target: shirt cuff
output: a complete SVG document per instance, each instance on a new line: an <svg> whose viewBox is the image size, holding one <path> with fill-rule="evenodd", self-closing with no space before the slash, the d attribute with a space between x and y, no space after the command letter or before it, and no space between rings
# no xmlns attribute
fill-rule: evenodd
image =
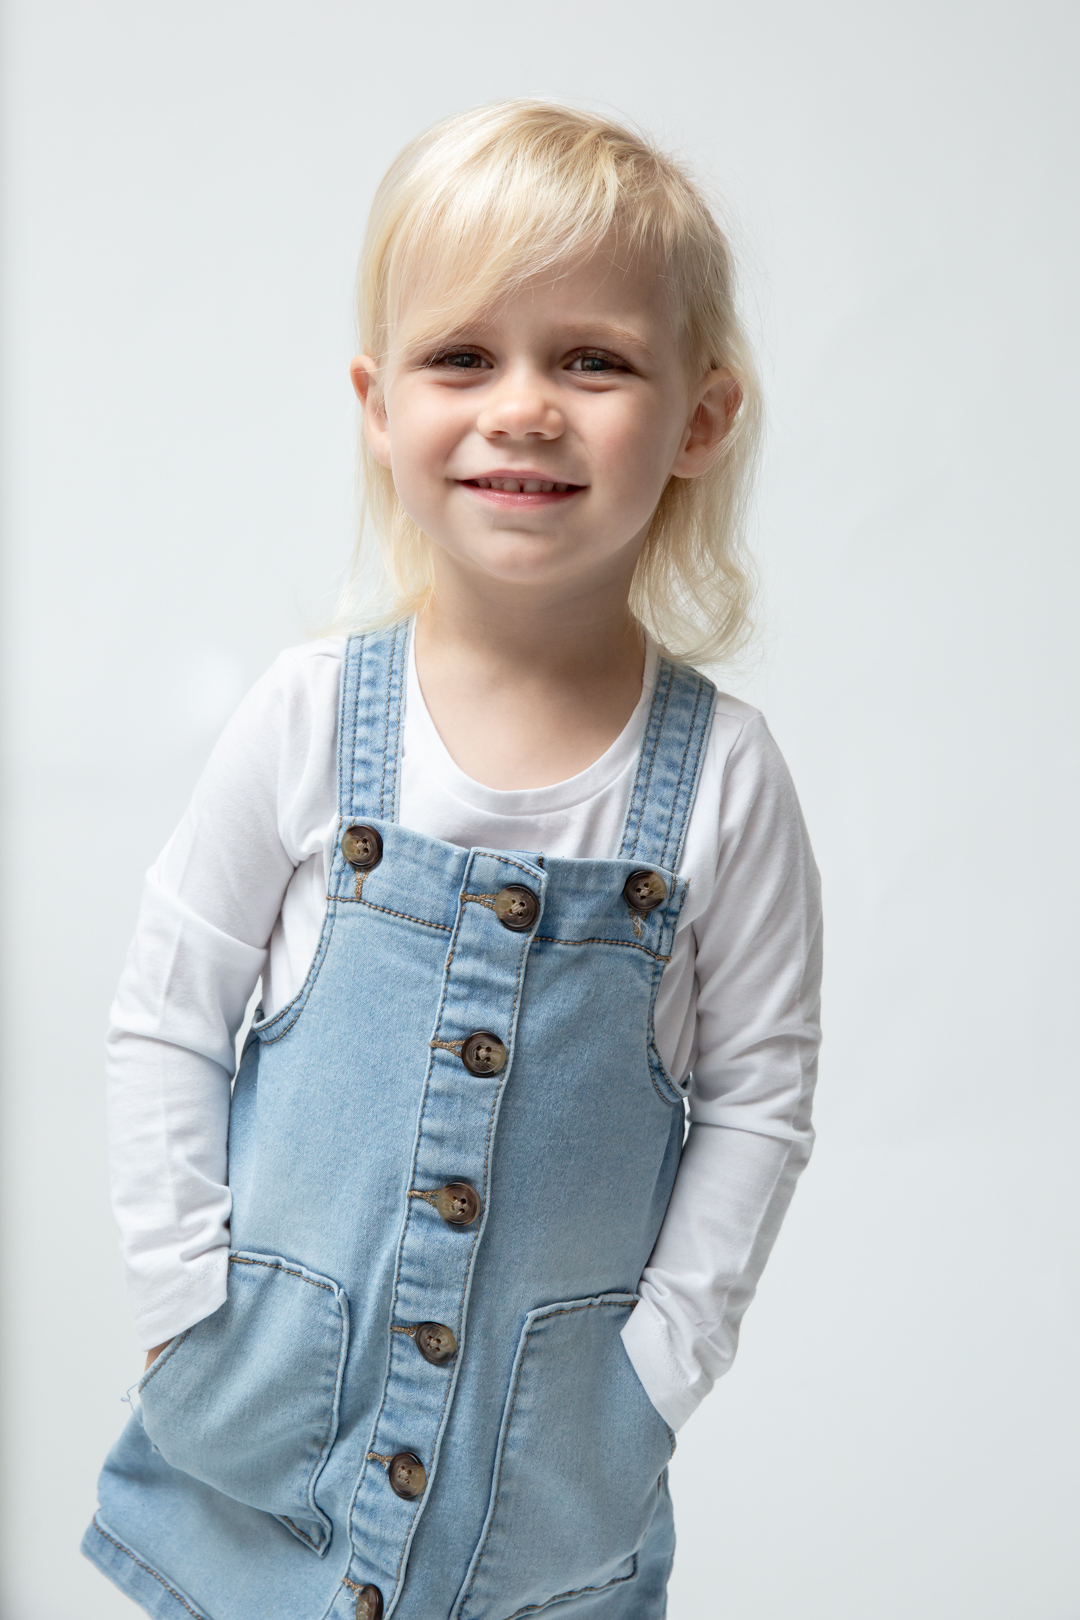
<svg viewBox="0 0 1080 1620"><path fill-rule="evenodd" d="M227 1291L229 1249L223 1246L199 1257L197 1261L185 1263L181 1277L168 1290L155 1290L152 1299L133 1300L136 1331L140 1348L146 1350L157 1348L219 1309L226 1299ZM130 1291L143 1293L146 1283L129 1279Z"/></svg>
<svg viewBox="0 0 1080 1620"><path fill-rule="evenodd" d="M649 1300L640 1299L621 1332L622 1342L633 1367L652 1404L672 1430L677 1432L697 1408L710 1386L701 1378L689 1384L670 1347L663 1318Z"/></svg>

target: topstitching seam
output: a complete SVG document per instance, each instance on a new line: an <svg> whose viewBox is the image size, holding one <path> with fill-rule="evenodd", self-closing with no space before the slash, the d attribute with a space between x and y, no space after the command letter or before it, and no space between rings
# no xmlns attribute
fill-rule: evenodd
<svg viewBox="0 0 1080 1620"><path fill-rule="evenodd" d="M366 908L445 932L452 932L452 925L441 923L418 917L379 905L371 901L363 899L361 895L344 895L336 898L343 904L360 904Z"/></svg>
<svg viewBox="0 0 1080 1620"><path fill-rule="evenodd" d="M666 962L670 960L670 956L652 950L639 942L600 937L592 937L581 939L569 939L552 936L542 936L536 935L533 943L551 943L557 945L575 946L592 945L611 946L635 950L660 961Z"/></svg>
<svg viewBox="0 0 1080 1620"><path fill-rule="evenodd" d="M395 679L397 672L397 648L400 626L395 626L391 633L388 660L386 703L384 714L384 734L380 800L380 817L385 820L387 790L390 771L390 719L395 687Z"/></svg>
<svg viewBox="0 0 1080 1620"><path fill-rule="evenodd" d="M663 1063L655 1037L655 1009L657 995L663 972L663 961L669 959L658 959L654 972L649 1004L648 1023L648 1038L646 1054L650 1080L661 1101L669 1107L679 1106L684 1100L684 1095ZM661 1083L658 1085L658 1072Z"/></svg>
<svg viewBox="0 0 1080 1620"><path fill-rule="evenodd" d="M341 691L339 696L338 717L337 775L339 819L344 813L342 783L342 766L346 723L345 706L348 687L348 671L351 652L351 637L345 644L342 670Z"/></svg>
<svg viewBox="0 0 1080 1620"><path fill-rule="evenodd" d="M663 727L663 717L665 713L674 669L666 659L660 665L655 693L651 707L645 742L647 746L643 746L635 780L632 803L634 822L634 834L633 845L624 852L629 855L636 851L647 801L645 784L660 744ZM627 831L630 825L630 816L628 816Z"/></svg>
<svg viewBox="0 0 1080 1620"><path fill-rule="evenodd" d="M310 1510L324 1522L322 1541L318 1541L284 1512L280 1516L292 1531L317 1552L325 1546L325 1516L314 1494L314 1482L325 1459L330 1438L330 1430L334 1429L334 1408L330 1408L330 1415L316 1459L311 1467L304 1493ZM295 1277L310 1288L322 1288L337 1299L337 1289L316 1277L304 1277L304 1273L291 1265L284 1265L278 1260L252 1260L242 1254L229 1254L228 1265L260 1265L270 1272L282 1272L289 1277ZM337 1316L337 1364L339 1372L342 1359L342 1346L345 1339L345 1313L338 1303Z"/></svg>
<svg viewBox="0 0 1080 1620"><path fill-rule="evenodd" d="M666 832L660 865L668 866L667 853L674 829L677 809L679 813L679 840L680 847L689 811L688 804L679 805L679 799L683 792L690 746L694 736L697 717L705 687L703 679L699 675L694 707L687 732L677 783L672 799L672 807ZM696 780L697 768L704 739L704 727L699 734L693 776Z"/></svg>
<svg viewBox="0 0 1080 1620"><path fill-rule="evenodd" d="M256 1266L276 1270L296 1277L310 1286L314 1286L336 1294L335 1288L329 1283L306 1275L298 1269L274 1260L255 1259L239 1255L232 1255L229 1259L229 1265L239 1265Z"/></svg>
<svg viewBox="0 0 1080 1620"><path fill-rule="evenodd" d="M107 1532L95 1516L93 1522L93 1527L100 1535L132 1560L135 1565L160 1583L169 1594L196 1620L210 1620L206 1614L193 1608L175 1588L157 1571L138 1557L135 1553Z"/></svg>
<svg viewBox="0 0 1080 1620"><path fill-rule="evenodd" d="M350 816L357 814L356 807L358 795L357 772L357 736L359 724L364 655L367 648L367 637L363 636L358 639L358 649L355 674L355 690L350 741L350 751L351 755L349 776L350 788L350 808L348 812Z"/></svg>
<svg viewBox="0 0 1080 1620"><path fill-rule="evenodd" d="M590 1586L566 1591L558 1594L540 1604L531 1604L516 1610L507 1620L519 1620L522 1615L534 1614L574 1597L607 1591L617 1584L623 1584L637 1577L638 1569L638 1556L635 1552L631 1557L631 1569L626 1575L614 1577L609 1581L600 1586Z"/></svg>
<svg viewBox="0 0 1080 1620"><path fill-rule="evenodd" d="M485 1190L485 1226L488 1205L487 1194L490 1178L490 1159L492 1140L501 1096L507 1082L512 1065L512 1056L503 1072L501 1082L496 1086L489 1115L489 1121L484 1153L484 1162L483 1183ZM528 942L523 938L522 947L519 953L519 965L515 985L514 997L508 1022L509 1029L514 1031L513 1042L516 1049L516 1031L514 1022L521 991L521 985L528 953ZM468 1285L476 1247L481 1235L479 1229L474 1237L466 1270L466 1290ZM520 1378L520 1365L519 1363L518 1379L515 1380L515 1400L517 1383ZM466 1599L472 1590L472 1581L465 1594ZM477 1563L477 1570L482 1557L482 1551ZM463 1321L464 1314L462 1305L461 1316ZM440 1023L443 1009L440 1007ZM494 1507L492 1507L492 1518L494 1518ZM485 1547L487 1538L485 1535Z"/></svg>
<svg viewBox="0 0 1080 1620"><path fill-rule="evenodd" d="M525 864L506 853L499 851L491 851L479 849L475 852L489 859L494 859L503 864L512 866L526 874L535 878L536 874L536 868ZM471 897L463 893L464 898Z"/></svg>
<svg viewBox="0 0 1080 1620"><path fill-rule="evenodd" d="M532 1320L526 1330L505 1420L504 1442L508 1438L530 1341L537 1323L585 1309L625 1308L626 1301L607 1300L590 1302L548 1311ZM459 1614L470 1596L481 1567L496 1518L506 1452L505 1442L501 1448L487 1525L472 1574L458 1609Z"/></svg>
<svg viewBox="0 0 1080 1620"><path fill-rule="evenodd" d="M327 895L328 903L316 952L306 979L297 994L266 1023L254 1031L257 1039L264 1045L273 1044L289 1033L304 1010L308 997L326 959L336 917L337 901L333 895ZM287 1019L285 1023L272 1034L268 1033Z"/></svg>
<svg viewBox="0 0 1080 1620"><path fill-rule="evenodd" d="M342 1375L342 1352L344 1344L345 1316L335 1295L338 1311L338 1339L335 1378L337 1389L319 1451L308 1478L305 1495L309 1508L322 1523L323 1537L318 1543L291 1520L286 1520L291 1528L316 1551L321 1551L325 1546L331 1530L327 1517L318 1506L315 1497L315 1480L325 1460L335 1428L335 1418L339 1417L339 1412L335 1410L340 1399L340 1382ZM304 1281L334 1293L328 1284L315 1280L284 1266L271 1267L300 1277ZM237 1262L244 1264L269 1264L248 1260Z"/></svg>
<svg viewBox="0 0 1080 1620"><path fill-rule="evenodd" d="M166 1349L157 1359L136 1386L136 1390L139 1395L149 1382L172 1356L191 1333L191 1327L176 1336Z"/></svg>
<svg viewBox="0 0 1080 1620"><path fill-rule="evenodd" d="M356 641L355 635L351 635L345 643L345 657L342 664L342 694L338 700L337 763L337 809L343 821L351 812L351 807L345 807L345 737L348 727L348 683L350 679L350 664L355 655L356 666L359 666L359 651L353 652Z"/></svg>
<svg viewBox="0 0 1080 1620"><path fill-rule="evenodd" d="M390 1315L391 1325L397 1316L402 1257L413 1211L413 1200L407 1199L404 1219L395 1259L394 1283ZM449 975L454 956L463 913L459 906L444 968L440 997L434 1028L439 1029L447 998ZM414 1184L425 1111L434 1063L433 1053L429 1061L417 1118L417 1127L409 1179L410 1187ZM394 1343L392 1332L388 1337L388 1348L385 1374L379 1409L372 1427L372 1444L385 1410L392 1371ZM368 1473L368 1459L366 1455L349 1508L349 1533L352 1552L356 1552L353 1524L356 1507ZM422 1498L417 1500L404 1534L394 1578L396 1592L402 1564L412 1527L421 1509ZM436 1435L440 1432L451 1390L456 1386L456 1376L447 1382L436 1428ZM473 1237L466 1273L468 1279L479 1233Z"/></svg>
<svg viewBox="0 0 1080 1620"><path fill-rule="evenodd" d="M390 809L390 818L396 821L398 814L398 800L401 747L405 698L409 632L408 623L402 625L402 643L399 664L393 761L393 773Z"/></svg>
<svg viewBox="0 0 1080 1620"><path fill-rule="evenodd" d="M701 686L699 681L693 710L685 734L684 745L674 788L671 794L669 810L661 854L660 865L667 865L666 856L676 818L685 813L685 808L680 802L683 789L687 758L694 731L694 725L700 701Z"/></svg>
<svg viewBox="0 0 1080 1620"><path fill-rule="evenodd" d="M664 695L663 703L649 760L648 768L641 792L641 806L637 814L637 823L635 828L633 846L626 852L629 858L636 854L640 841L645 809L647 805L652 773L661 742L674 678L672 671L669 676ZM672 666L668 665L669 672Z"/></svg>

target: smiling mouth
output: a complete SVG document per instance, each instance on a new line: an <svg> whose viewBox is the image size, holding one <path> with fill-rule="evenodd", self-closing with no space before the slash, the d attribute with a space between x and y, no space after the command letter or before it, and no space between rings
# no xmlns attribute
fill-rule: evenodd
<svg viewBox="0 0 1080 1620"><path fill-rule="evenodd" d="M477 490L488 495L519 497L566 497L577 493L587 487L569 482L523 477L493 476L459 480L463 487Z"/></svg>

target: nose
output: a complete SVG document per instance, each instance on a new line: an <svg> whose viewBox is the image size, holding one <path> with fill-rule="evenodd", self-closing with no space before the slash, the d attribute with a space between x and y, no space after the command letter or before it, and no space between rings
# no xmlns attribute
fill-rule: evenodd
<svg viewBox="0 0 1080 1620"><path fill-rule="evenodd" d="M562 413L545 379L534 371L510 371L497 382L487 396L477 419L477 430L490 441L504 438L522 440L532 439L551 440L561 436L565 425Z"/></svg>

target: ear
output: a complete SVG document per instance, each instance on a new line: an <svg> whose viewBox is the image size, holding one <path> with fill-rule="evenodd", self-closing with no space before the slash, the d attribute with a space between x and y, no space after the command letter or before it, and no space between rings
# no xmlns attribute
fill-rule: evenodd
<svg viewBox="0 0 1080 1620"><path fill-rule="evenodd" d="M700 476L714 465L742 401L742 389L734 375L726 369L715 369L706 374L697 392L697 398L688 423L683 443L672 468L673 476L687 478Z"/></svg>
<svg viewBox="0 0 1080 1620"><path fill-rule="evenodd" d="M354 358L350 366L350 375L354 389L363 407L364 429L366 440L377 460L389 469L391 463L389 426L384 397L378 387L378 365L369 355L361 354Z"/></svg>

